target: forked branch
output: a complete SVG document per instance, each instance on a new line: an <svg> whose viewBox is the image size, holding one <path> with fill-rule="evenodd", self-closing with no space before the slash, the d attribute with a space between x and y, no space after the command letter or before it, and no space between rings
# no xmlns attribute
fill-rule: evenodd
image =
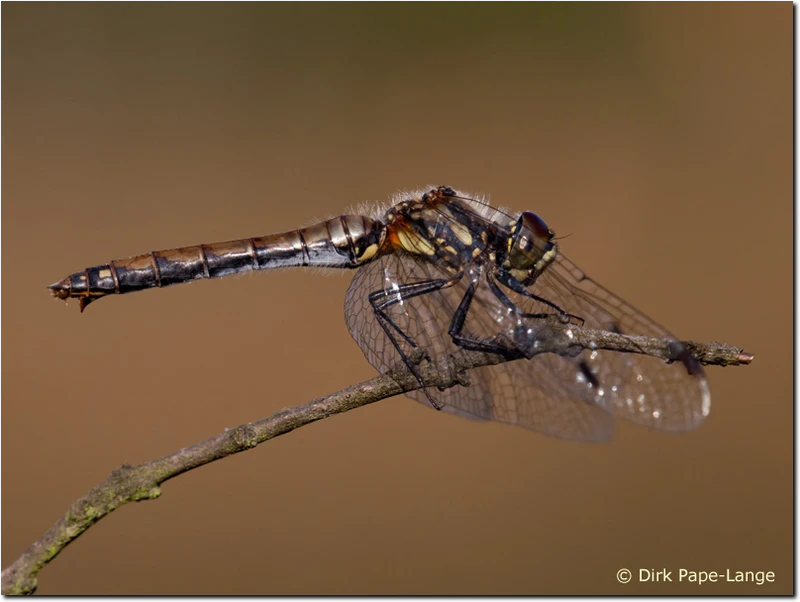
<svg viewBox="0 0 800 602"><path fill-rule="evenodd" d="M418 380L401 364L393 371L291 409L284 409L262 420L242 425L164 457L135 466L125 464L113 471L109 477L71 505L65 514L38 540L2 572L2 595L31 594L36 588L39 571L69 544L104 516L126 503L157 498L161 493L160 485L173 477L216 460L250 449L268 440L313 422L419 388ZM674 341L636 337L582 328L553 321L550 325L551 335L542 341L536 352L569 355L580 349L599 349L648 355L669 361L676 359ZM460 350L454 354L421 364L418 369L425 386L445 388L468 384L467 371L477 367L496 364L507 360L498 355L474 351ZM754 357L741 349L718 343L703 343L683 342L701 364L725 366L749 364Z"/></svg>

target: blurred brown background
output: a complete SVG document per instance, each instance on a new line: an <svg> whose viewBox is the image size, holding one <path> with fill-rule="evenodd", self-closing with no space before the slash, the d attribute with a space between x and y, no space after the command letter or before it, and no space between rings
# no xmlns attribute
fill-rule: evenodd
<svg viewBox="0 0 800 602"><path fill-rule="evenodd" d="M538 212L565 239L561 247L588 273L684 337L738 344L757 355L750 368L710 368L713 413L697 432L672 436L621 423L609 445L565 443L509 426L469 422L400 397L318 423L166 483L160 500L124 507L98 523L41 572L39 593L788 593L792 591L792 6L785 4L704 5L460 4L434 5L4 4L2 8L3 160L2 565L6 566L64 513L69 504L121 464L145 461L374 375L346 330L341 309L350 274L324 278L313 272L283 271L232 278L103 300L86 311L50 299L44 286L84 267L155 249L264 234L293 228L405 189L440 183L491 195L495 203ZM771 570L778 576L774 585L618 584L614 574L620 569Z"/></svg>

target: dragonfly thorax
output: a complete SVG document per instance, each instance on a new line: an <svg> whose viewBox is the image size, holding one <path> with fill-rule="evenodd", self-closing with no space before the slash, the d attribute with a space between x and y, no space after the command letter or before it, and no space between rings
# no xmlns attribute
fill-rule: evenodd
<svg viewBox="0 0 800 602"><path fill-rule="evenodd" d="M481 220L459 201L448 197L444 193L450 189L439 188L417 199L411 199L398 204L389 210L384 219L387 230L387 240L393 249L415 256L419 260L434 262L446 271L457 272L478 257L495 238L495 226Z"/></svg>

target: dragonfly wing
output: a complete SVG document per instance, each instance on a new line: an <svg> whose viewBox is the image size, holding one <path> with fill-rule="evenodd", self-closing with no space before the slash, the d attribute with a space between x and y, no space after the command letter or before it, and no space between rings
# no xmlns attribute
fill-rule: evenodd
<svg viewBox="0 0 800 602"><path fill-rule="evenodd" d="M608 441L613 431L613 416L601 405L595 404L591 394L577 395L570 381L575 378L575 365L568 359L553 355L540 355L530 361L520 360L470 370L470 387L455 386L444 391L430 390L432 397L443 406L443 411L474 419L495 421L522 426L548 435L566 439L590 441ZM402 284L452 277L431 263L418 261L408 255L392 254L377 259L359 269L347 292L345 304L346 321L349 331L371 364L382 373L397 365L401 356L379 325L368 298L373 291L384 290L389 294ZM459 350L448 333L451 320L469 285L469 278L465 278L457 285L395 304L387 312L394 323L433 358ZM466 327L471 336L491 338L507 326L508 320L505 310L485 287L480 287L471 307ZM420 390L406 395L430 406L428 399ZM410 355L410 345L403 343L403 351Z"/></svg>
<svg viewBox="0 0 800 602"><path fill-rule="evenodd" d="M615 415L660 430L678 432L697 428L710 411L710 394L707 380L701 367L689 352L684 350L683 360L670 363L644 355L606 351L584 350L573 362L573 376L570 380L578 395L586 396L588 369L597 385L588 388L595 404L603 406ZM554 264L539 277L530 290L539 296L555 303L564 310L585 320L586 327L676 341L675 337L664 328L591 279L567 258L559 254Z"/></svg>
<svg viewBox="0 0 800 602"><path fill-rule="evenodd" d="M554 303L567 312L583 318L587 327L674 341L676 351L680 351L680 360L670 364L652 357L614 352L585 350L567 370L569 374L563 386L571 387L576 398L585 399L606 408L617 416L660 430L678 432L690 430L698 426L710 412L710 391L704 372L693 356L664 328L590 278L565 256L559 253L553 265L549 266L530 288L531 292ZM476 219L484 219L488 226L504 228L496 216L504 214L496 210L492 220L480 217L487 214L487 207L473 199L461 198L473 207L472 215ZM535 301L520 299L519 306L529 313L548 311L547 307ZM549 359L563 369L565 361ZM547 356L536 356L530 363L536 365L538 358Z"/></svg>

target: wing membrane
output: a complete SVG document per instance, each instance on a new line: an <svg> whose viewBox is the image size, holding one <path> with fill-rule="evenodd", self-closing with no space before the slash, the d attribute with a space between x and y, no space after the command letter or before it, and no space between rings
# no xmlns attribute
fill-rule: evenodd
<svg viewBox="0 0 800 602"><path fill-rule="evenodd" d="M612 415L605 409L592 404L590 398L580 399L567 384L576 371L570 360L554 355L542 355L529 362L524 360L477 368L470 372L471 385L467 387L458 386L442 391L431 391L431 396L443 406L443 411L479 420L492 420L522 426L548 435L566 439L596 441L608 440L613 432ZM445 277L433 264L419 262L409 256L389 255L362 267L349 287L346 297L346 321L351 334L361 348L371 365L383 372L401 360L399 354L380 328L367 298L370 292L383 288L390 291L394 283L406 283ZM459 285L394 305L390 318L433 358L458 351L447 332L453 315L468 285L466 278ZM468 324L471 334L489 337L497 333L497 321L493 316L502 311L488 294L479 294L473 303ZM415 391L406 395L425 404L430 404L423 392Z"/></svg>
<svg viewBox="0 0 800 602"><path fill-rule="evenodd" d="M605 440L612 435L614 415L663 431L687 431L699 425L711 409L707 379L698 365L689 370L681 361L670 364L656 358L615 352L584 350L576 359L552 354L540 354L533 358L470 370L471 386L430 392L445 411L478 420L491 420L517 425L559 438L594 441ZM481 279L495 266L474 263L464 269L469 272L457 285L396 303L387 312L393 323L433 358L459 350L448 333L451 320L471 281L479 284L464 330L471 336L488 339L519 324L519 318L508 311ZM359 269L346 294L345 311L348 329L372 365L382 373L399 362L401 357L378 323L368 299L370 292L382 290L389 294L403 284L453 277L435 264L400 252L383 256ZM534 294L585 320L586 327L675 340L664 328L591 279L561 253L529 289ZM505 213L482 204L472 206L474 218L504 229ZM552 313L552 308L505 290L524 313ZM417 391L407 395L430 406L424 393ZM537 320L532 318L525 323L536 338ZM459 198L469 205L470 199Z"/></svg>
<svg viewBox="0 0 800 602"><path fill-rule="evenodd" d="M710 409L710 393L704 372L697 364L690 372L682 362L668 363L659 359L642 355L605 351L584 350L576 360L585 363L599 382L603 396L595 395L595 402L607 408L616 415L650 427L668 431L684 431L696 428L708 414ZM543 274L532 287L536 294L553 301L566 311L584 319L587 327L655 338L676 340L672 334L632 306L589 278L573 263L563 255L559 255L554 265Z"/></svg>

